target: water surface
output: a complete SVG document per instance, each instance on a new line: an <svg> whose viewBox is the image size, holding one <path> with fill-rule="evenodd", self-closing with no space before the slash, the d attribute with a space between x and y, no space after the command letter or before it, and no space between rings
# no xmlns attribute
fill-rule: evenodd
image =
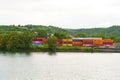
<svg viewBox="0 0 120 80"><path fill-rule="evenodd" d="M15 54L2 54L1 52L0 57L0 80L120 80L120 54L118 53L79 53L59 53L52 55L47 54L49 53L40 53L22 54L17 53Z"/></svg>

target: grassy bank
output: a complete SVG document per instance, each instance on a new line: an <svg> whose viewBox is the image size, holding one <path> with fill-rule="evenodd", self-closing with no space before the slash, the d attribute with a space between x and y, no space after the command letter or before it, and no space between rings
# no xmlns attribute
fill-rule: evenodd
<svg viewBox="0 0 120 80"><path fill-rule="evenodd" d="M90 47L83 47L71 46L59 46L61 47L57 47L56 50L56 51L61 52L91 52L92 50L92 48Z"/></svg>
<svg viewBox="0 0 120 80"><path fill-rule="evenodd" d="M90 47L80 47L74 46L76 47L70 46L57 46L55 51L58 52L91 52L92 50L92 48ZM13 50L15 49L7 51L7 50L5 51L10 52L25 52L23 51L27 52L25 51L30 52L49 52L50 51L48 45L44 45L42 46L32 46L28 49L17 49ZM1 49L1 51L2 51L2 50Z"/></svg>
<svg viewBox="0 0 120 80"><path fill-rule="evenodd" d="M110 48L104 49L106 48L101 48L101 49L94 47L95 48L90 47L86 47L74 46L57 46L55 49L56 52L115 52L116 50L117 49L111 50ZM18 47L18 49L4 50L0 50L0 51L7 52L13 52L11 53L16 52L51 52L51 48L50 50L48 45L44 45L42 46L32 46L29 48L23 49L19 49ZM118 50L118 52L119 52L119 51Z"/></svg>

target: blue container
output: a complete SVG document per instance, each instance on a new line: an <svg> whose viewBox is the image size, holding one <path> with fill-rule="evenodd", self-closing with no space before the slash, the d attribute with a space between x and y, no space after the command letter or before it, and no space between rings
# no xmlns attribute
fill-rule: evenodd
<svg viewBox="0 0 120 80"><path fill-rule="evenodd" d="M31 44L34 46L42 46L42 44Z"/></svg>

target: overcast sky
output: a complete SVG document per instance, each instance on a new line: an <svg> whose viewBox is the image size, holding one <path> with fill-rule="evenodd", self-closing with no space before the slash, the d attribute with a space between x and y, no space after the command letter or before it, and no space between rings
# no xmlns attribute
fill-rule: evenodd
<svg viewBox="0 0 120 80"><path fill-rule="evenodd" d="M103 27L108 27L112 25L119 25L120 23L120 0L0 0L0 24L3 25L16 24L16 25L20 24L23 25L28 24L45 25L49 25L58 26L64 28L80 28Z"/></svg>

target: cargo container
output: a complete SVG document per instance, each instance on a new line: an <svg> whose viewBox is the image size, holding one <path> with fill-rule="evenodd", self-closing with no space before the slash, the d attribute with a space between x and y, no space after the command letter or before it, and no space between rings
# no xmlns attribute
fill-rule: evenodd
<svg viewBox="0 0 120 80"><path fill-rule="evenodd" d="M62 44L67 44L67 39L62 39Z"/></svg>
<svg viewBox="0 0 120 80"><path fill-rule="evenodd" d="M73 39L72 41L72 39L67 39L67 44L72 44Z"/></svg>
<svg viewBox="0 0 120 80"><path fill-rule="evenodd" d="M47 39L45 38L35 38L31 40L34 41L39 41L43 43L43 44L47 44Z"/></svg>
<svg viewBox="0 0 120 80"><path fill-rule="evenodd" d="M71 39L67 39L68 42L72 42L74 40Z"/></svg>
<svg viewBox="0 0 120 80"><path fill-rule="evenodd" d="M43 44L43 42L41 41L32 41L32 44Z"/></svg>
<svg viewBox="0 0 120 80"><path fill-rule="evenodd" d="M32 45L35 46L42 46L43 44L47 44L47 39L45 38L35 38L33 39L32 40Z"/></svg>
<svg viewBox="0 0 120 80"><path fill-rule="evenodd" d="M85 39L90 40L88 39L93 40L102 40L102 38L99 38L90 37L86 38L73 38L73 40L77 40L75 39L80 40L87 40Z"/></svg>
<svg viewBox="0 0 120 80"><path fill-rule="evenodd" d="M32 45L35 46L42 46L44 44L40 41L32 41Z"/></svg>
<svg viewBox="0 0 120 80"><path fill-rule="evenodd" d="M75 46L83 46L83 42L73 42L72 45Z"/></svg>
<svg viewBox="0 0 120 80"><path fill-rule="evenodd" d="M60 40L57 40L57 46L62 46L62 39L58 39Z"/></svg>
<svg viewBox="0 0 120 80"><path fill-rule="evenodd" d="M93 40L93 46L103 46L103 40Z"/></svg>
<svg viewBox="0 0 120 80"><path fill-rule="evenodd" d="M72 46L72 44L67 44L67 46Z"/></svg>
<svg viewBox="0 0 120 80"><path fill-rule="evenodd" d="M83 46L93 46L93 40L91 39L83 39Z"/></svg>
<svg viewBox="0 0 120 80"><path fill-rule="evenodd" d="M34 46L42 46L42 44L31 44Z"/></svg>
<svg viewBox="0 0 120 80"><path fill-rule="evenodd" d="M114 46L113 45L113 40L109 39L105 39L107 40L103 40L103 46L108 47Z"/></svg>
<svg viewBox="0 0 120 80"><path fill-rule="evenodd" d="M82 46L83 44L83 40L80 38L73 38L73 44L72 42L73 46Z"/></svg>
<svg viewBox="0 0 120 80"><path fill-rule="evenodd" d="M67 44L62 44L62 46L67 46Z"/></svg>
<svg viewBox="0 0 120 80"><path fill-rule="evenodd" d="M43 44L47 44L47 39L45 38L37 38L38 40L43 42Z"/></svg>
<svg viewBox="0 0 120 80"><path fill-rule="evenodd" d="M62 42L63 46L71 46L72 44L72 39L62 39Z"/></svg>

